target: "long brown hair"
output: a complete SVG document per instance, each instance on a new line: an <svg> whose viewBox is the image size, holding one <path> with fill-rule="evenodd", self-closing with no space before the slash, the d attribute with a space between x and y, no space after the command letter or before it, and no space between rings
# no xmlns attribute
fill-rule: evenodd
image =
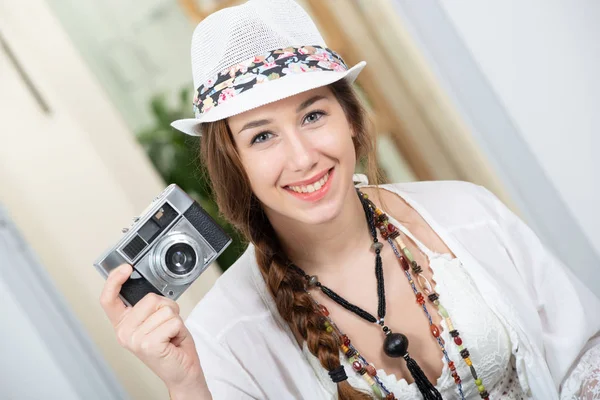
<svg viewBox="0 0 600 400"><path fill-rule="evenodd" d="M330 371L340 365L339 354L339 338L333 334L327 333L322 324L322 316L316 312L313 301L305 291L305 282L299 274L287 268L288 260L282 249L274 229L265 214L260 203L253 193L233 140L231 132L225 120L202 124L201 153L201 160L211 182L215 199L221 213L255 246L257 263L282 317L298 335L306 341L308 349L319 359L323 367ZM375 139L370 134L368 118L365 111L352 87L344 79L328 86L340 104L354 134L353 139L357 160L365 161L366 171L371 183L378 183L379 179L375 150ZM346 380L338 384L339 399L370 399L371 396L352 388Z"/></svg>

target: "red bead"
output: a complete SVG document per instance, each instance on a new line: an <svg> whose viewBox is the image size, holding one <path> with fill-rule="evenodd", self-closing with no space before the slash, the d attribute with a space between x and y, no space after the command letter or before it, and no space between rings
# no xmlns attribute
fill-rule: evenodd
<svg viewBox="0 0 600 400"><path fill-rule="evenodd" d="M435 338L439 337L440 333L439 329L436 324L432 324L430 327L431 332Z"/></svg>
<svg viewBox="0 0 600 400"><path fill-rule="evenodd" d="M345 335L344 336L343 334L342 339L344 345L349 346L351 342L349 338Z"/></svg>
<svg viewBox="0 0 600 400"><path fill-rule="evenodd" d="M390 233L394 232L395 230L396 232L396 227L390 223L388 223L387 228Z"/></svg>
<svg viewBox="0 0 600 400"><path fill-rule="evenodd" d="M329 316L329 312L325 306L323 305L319 305L320 312L325 316Z"/></svg>
<svg viewBox="0 0 600 400"><path fill-rule="evenodd" d="M453 361L450 361L448 364L449 368L451 371L455 371L456 368Z"/></svg>
<svg viewBox="0 0 600 400"><path fill-rule="evenodd" d="M358 372L359 371L362 369L362 364L358 361L354 361L352 365L353 369Z"/></svg>
<svg viewBox="0 0 600 400"><path fill-rule="evenodd" d="M376 376L376 369L370 364L365 367L368 374L369 375L372 377Z"/></svg>
<svg viewBox="0 0 600 400"><path fill-rule="evenodd" d="M425 300L422 294L422 293L418 292L416 296L417 302L418 303L421 305L423 305L425 302Z"/></svg>
<svg viewBox="0 0 600 400"><path fill-rule="evenodd" d="M410 267L408 263L408 262L404 256L401 256L400 259L401 265L403 269L403 270L407 271L411 268Z"/></svg>
<svg viewBox="0 0 600 400"><path fill-rule="evenodd" d="M453 374L452 375L454 379L456 384L460 383L461 381L460 377L456 371L455 371L451 373Z"/></svg>
<svg viewBox="0 0 600 400"><path fill-rule="evenodd" d="M461 338L459 336L455 336L457 337L454 337L454 340L455 344L460 346L463 343Z"/></svg>

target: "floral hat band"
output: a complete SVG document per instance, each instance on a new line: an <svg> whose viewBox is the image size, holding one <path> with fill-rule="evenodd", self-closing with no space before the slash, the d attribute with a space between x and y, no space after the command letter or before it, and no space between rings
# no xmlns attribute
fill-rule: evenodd
<svg viewBox="0 0 600 400"><path fill-rule="evenodd" d="M194 98L193 103L194 117L177 119L170 124L176 129L191 136L200 136L207 127L206 123L225 120L230 117L295 95L342 81L351 86L366 65L365 60L348 67L338 54L330 49L308 13L294 0L249 0L240 4L216 11L199 23L193 33L191 47L191 60Z"/></svg>
<svg viewBox="0 0 600 400"><path fill-rule="evenodd" d="M194 115L198 118L212 109L245 91L266 82L276 80L288 75L317 71L325 71L344 72L349 69L341 57L331 49L319 46L303 46L301 47L291 47L270 51L265 54L256 56L241 63L236 64L220 72L214 77L198 87L193 103Z"/></svg>

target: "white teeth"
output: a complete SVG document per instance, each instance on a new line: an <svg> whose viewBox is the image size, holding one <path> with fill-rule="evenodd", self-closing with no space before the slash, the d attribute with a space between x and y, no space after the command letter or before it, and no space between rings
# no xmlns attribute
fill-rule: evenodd
<svg viewBox="0 0 600 400"><path fill-rule="evenodd" d="M317 190L318 190L328 181L329 177L329 171L325 176L318 181L310 185L298 186L289 186L289 189L299 193L311 193Z"/></svg>

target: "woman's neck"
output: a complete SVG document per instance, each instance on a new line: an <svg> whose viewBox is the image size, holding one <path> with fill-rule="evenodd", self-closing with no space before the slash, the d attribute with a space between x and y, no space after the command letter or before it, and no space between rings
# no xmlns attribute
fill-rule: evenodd
<svg viewBox="0 0 600 400"><path fill-rule="evenodd" d="M346 200L340 213L333 219L325 223L315 225L292 223L281 221L276 218L271 219L272 224L285 252L290 259L304 270L309 275L325 272L334 274L339 271L356 257L358 252L362 253L369 248L371 237L362 205L353 187Z"/></svg>

